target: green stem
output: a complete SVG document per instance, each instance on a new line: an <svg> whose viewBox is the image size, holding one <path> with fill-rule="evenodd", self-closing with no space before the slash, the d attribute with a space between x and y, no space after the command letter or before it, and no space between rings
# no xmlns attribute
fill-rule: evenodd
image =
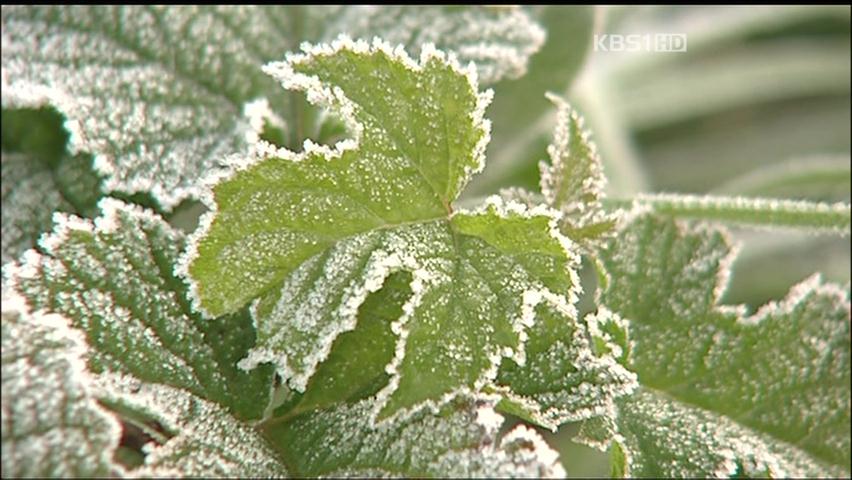
<svg viewBox="0 0 852 480"><path fill-rule="evenodd" d="M655 212L683 218L717 221L759 226L790 228L808 228L820 232L830 232L848 236L852 219L852 212L848 203L828 203L781 199L684 195L672 194L641 194L633 200L614 200L606 201L607 207L624 208L634 204L651 208Z"/></svg>

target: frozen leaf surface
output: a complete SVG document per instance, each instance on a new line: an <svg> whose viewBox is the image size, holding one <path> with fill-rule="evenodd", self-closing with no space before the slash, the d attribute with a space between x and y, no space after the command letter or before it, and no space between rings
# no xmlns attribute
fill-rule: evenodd
<svg viewBox="0 0 852 480"><path fill-rule="evenodd" d="M225 408L212 402L199 398L185 390L165 385L143 382L130 376L111 374L104 374L97 377L95 384L100 398L111 405L135 412L155 421L164 428L170 437L161 445L148 445L144 464L132 472L135 477L244 477L265 478L286 476L287 472L263 438L251 426L237 420Z"/></svg>
<svg viewBox="0 0 852 480"><path fill-rule="evenodd" d="M636 396L621 398L616 425L629 476L697 476L768 473L777 476L848 476L850 461L850 307L848 290L822 282L815 276L794 287L784 300L766 305L752 315L745 315L743 308L717 304L726 284L732 251L722 231L699 228L690 230L672 220L646 215L635 221L601 253L608 280L599 300L630 321L631 363L643 388Z"/></svg>
<svg viewBox="0 0 852 480"><path fill-rule="evenodd" d="M442 477L504 478L509 477L564 477L564 471L558 461L558 454L547 446L537 433L521 425L503 436L497 435L503 419L488 401L457 398L434 413L423 410L404 420L399 419L373 427L369 422L372 406L368 400L305 414L283 425L268 424L265 435L277 444L286 445L285 460L293 473L299 476Z"/></svg>
<svg viewBox="0 0 852 480"><path fill-rule="evenodd" d="M461 63L475 62L480 81L484 84L490 84L505 78L517 78L525 73L529 59L544 43L545 31L520 8L511 6L356 6L345 8L327 29L325 39L331 41L341 32L353 38L371 38L377 35L392 45L403 45L407 51L417 53L422 46L429 43L442 50L454 52Z"/></svg>
<svg viewBox="0 0 852 480"><path fill-rule="evenodd" d="M91 159L85 156L63 156L53 168L29 153L13 152L2 152L2 260L4 264L16 259L21 253L34 246L40 235L51 230L53 213L57 211L87 213L94 209L100 194L99 179L91 169Z"/></svg>
<svg viewBox="0 0 852 480"><path fill-rule="evenodd" d="M606 180L603 171L603 165L588 132L583 130L583 120L564 100L554 95L547 96L557 107L557 120L552 143L547 147L550 163L541 162L539 166L541 174L541 190L546 202L563 213L560 226L565 234L576 241L591 241L612 230L615 226L617 217L613 214L604 211L601 201Z"/></svg>
<svg viewBox="0 0 852 480"><path fill-rule="evenodd" d="M267 365L249 375L237 369L236 363L254 342L251 321L246 311L224 318L204 320L190 310L184 283L174 276L172 268L184 245L183 235L154 214L112 199L101 201L102 215L93 222L58 213L55 231L41 241L42 254L32 250L24 254L20 264L10 264L5 272L11 286L22 293L37 308L61 314L70 319L75 327L83 331L91 348L86 357L93 372L111 371L126 373L145 381L167 384L223 405L242 418L258 418L266 406L272 371Z"/></svg>
<svg viewBox="0 0 852 480"><path fill-rule="evenodd" d="M97 167L106 177L106 189L130 192L149 191L166 208L174 207L184 197L197 195L197 178L218 166L220 156L238 151L245 137L245 126L240 123L244 103L275 89L273 83L259 69L264 62L279 58L294 45L287 37L291 10L284 8L252 7L118 6L3 6L2 98L4 107L50 103L66 117L71 136L71 150L94 153Z"/></svg>
<svg viewBox="0 0 852 480"><path fill-rule="evenodd" d="M442 402L464 390L476 390L495 377L502 357L512 357L522 362L525 331L534 321L533 307L542 298L524 294L530 290L544 291L568 303L564 296L577 286L573 271L577 258L556 228L554 212L543 208L530 210L519 204L494 200L478 211L454 211L452 205L472 173L481 169L489 124L481 117L490 95L478 92L474 74L439 52L425 47L418 63L383 42L368 43L339 40L330 45L306 46L306 52L266 68L287 87L306 91L310 100L325 105L345 117L355 135L332 148L308 144L303 155L272 148L238 165L239 169L213 186L209 201L212 211L197 234L182 267L195 293L197 306L213 316L233 312L252 300L259 344L240 365L246 368L271 361L290 386L301 392L340 334L355 328L358 306L395 271L411 272L410 295L391 328L397 338L393 358L387 366L391 381L378 395L382 418L429 402Z"/></svg>
<svg viewBox="0 0 852 480"><path fill-rule="evenodd" d="M56 314L30 313L23 298L4 295L2 316L2 468L4 477L88 477L117 475L121 470L112 463L112 455L119 442L120 426L110 413L97 403L90 384L91 378L85 368L85 341L80 333L71 329L65 319Z"/></svg>
<svg viewBox="0 0 852 480"><path fill-rule="evenodd" d="M636 386L636 376L617 361L622 352L598 347L595 343L600 341L601 329L621 320L608 311L587 315L584 322L566 322L565 318L576 318L574 307L563 304L556 298L548 298L536 307L536 324L530 329L526 347L526 362L520 365L509 358L501 366L497 381L498 391L505 396L499 407L505 411L552 430L565 422L582 420L602 415L610 415L614 409L614 399L632 392Z"/></svg>
<svg viewBox="0 0 852 480"><path fill-rule="evenodd" d="M40 6L2 7L3 40L2 75L3 107L51 104L67 118L72 150L94 153L98 170L106 176L105 188L131 193L148 191L168 210L185 198L199 195L197 178L221 166L222 157L242 150L251 136L249 124L240 117L245 105L258 98L268 98L275 112L287 120L287 127L303 138L314 126L299 102L283 95L260 69L264 63L277 60L303 40L331 38L345 30L351 35L372 38L376 34L414 49L429 41L455 51L463 61L477 61L482 76L489 81L523 74L528 59L542 44L545 32L520 9L501 7L358 7L174 6L138 6L90 7Z"/></svg>
<svg viewBox="0 0 852 480"><path fill-rule="evenodd" d="M32 247L41 233L51 229L53 212L57 210L68 210L70 206L61 195L49 170L35 159L22 153L3 153L2 156L2 225L2 264L13 260L26 250Z"/></svg>

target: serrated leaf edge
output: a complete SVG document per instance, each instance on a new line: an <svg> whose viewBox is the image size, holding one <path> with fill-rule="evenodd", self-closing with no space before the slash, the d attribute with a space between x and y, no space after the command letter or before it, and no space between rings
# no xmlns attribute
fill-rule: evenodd
<svg viewBox="0 0 852 480"><path fill-rule="evenodd" d="M375 395L376 402L370 420L375 424L406 420L423 408L437 414L441 407L460 396L479 396L485 387L493 383L498 374L503 358L510 358L520 365L526 362L525 344L528 337L526 330L535 323L535 307L542 302L548 302L569 318L577 318L576 302L583 290L576 269L580 262L578 251L571 240L561 234L558 225L561 213L545 205L530 208L519 202L505 200L498 195L492 195L479 207L470 210L458 209L453 215L471 215L495 213L501 218L508 218L514 215L530 218L538 216L550 217L548 224L551 237L558 241L568 260L568 273L571 284L570 290L561 295L544 288L525 290L523 297L520 317L513 319L513 330L519 335L519 345L517 350L508 349L491 352L488 356L491 364L474 383L473 387L463 387L447 392L436 400L427 400L409 408L402 408L386 418L378 420L380 414L392 394L398 387L401 377L399 370L405 356L408 331L406 324L422 299L429 279L428 272L422 269L413 271L414 277L410 285L413 293L403 306L403 315L391 324L392 331L398 336L393 359L384 369L391 377L389 383Z"/></svg>

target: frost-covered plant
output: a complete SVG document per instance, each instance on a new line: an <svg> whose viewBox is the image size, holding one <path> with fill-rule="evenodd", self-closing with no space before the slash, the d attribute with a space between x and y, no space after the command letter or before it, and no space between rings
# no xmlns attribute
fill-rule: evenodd
<svg viewBox="0 0 852 480"><path fill-rule="evenodd" d="M601 161L577 113L554 94L556 126L541 169L540 193L510 188L481 201L458 201L469 181L484 168L491 129L487 107L517 86L505 82L541 67L530 56L553 54L542 27L566 11L484 7L283 8L249 7L3 7L3 115L31 115L15 108L50 105L65 117L70 149L41 164L32 148L3 154L2 465L10 476L563 476L572 459L562 460L531 426L554 430L567 422L583 422L578 440L611 452L613 473L628 476L848 476L850 455L850 289L812 277L793 288L787 298L749 315L743 307L720 304L736 249L718 221L849 235L850 205L767 199L645 195L624 202L606 200ZM588 259L599 276L593 312L579 314L581 257ZM188 199L199 199L207 209L191 236L177 227ZM512 119L495 119L495 134L512 135ZM504 414L521 421L506 431Z"/></svg>

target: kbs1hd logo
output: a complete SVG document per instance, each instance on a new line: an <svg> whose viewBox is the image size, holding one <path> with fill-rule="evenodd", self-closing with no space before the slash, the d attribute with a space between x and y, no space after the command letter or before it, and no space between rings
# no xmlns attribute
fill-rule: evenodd
<svg viewBox="0 0 852 480"><path fill-rule="evenodd" d="M596 34L594 37L594 51L611 52L687 52L687 34L663 33L656 33L654 34Z"/></svg>

